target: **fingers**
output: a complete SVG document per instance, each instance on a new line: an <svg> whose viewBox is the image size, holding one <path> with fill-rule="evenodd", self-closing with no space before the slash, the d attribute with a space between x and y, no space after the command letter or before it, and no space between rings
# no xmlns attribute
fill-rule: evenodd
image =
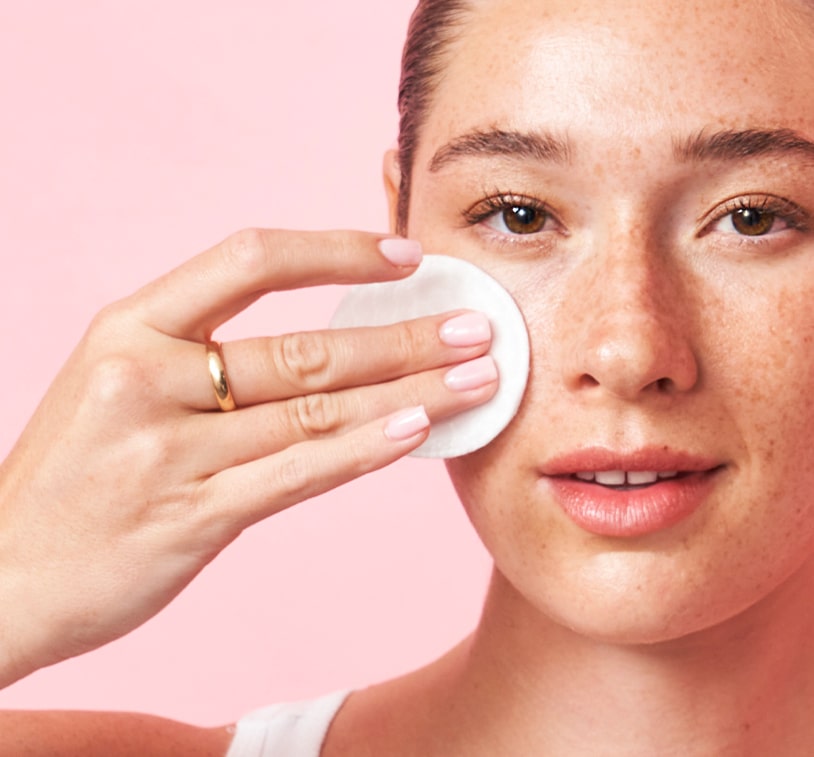
<svg viewBox="0 0 814 757"><path fill-rule="evenodd" d="M223 344L224 363L228 366L229 382L237 405L242 408L259 403L389 381L406 375L469 360L485 353L489 347L491 331L488 319L480 313L455 312L394 324L390 326L287 334L279 337L251 339ZM182 359L180 351L175 364L188 366L172 372L167 380L177 384L172 390L194 409L215 409L216 405L209 375L199 367L201 347L190 348L187 342Z"/></svg>
<svg viewBox="0 0 814 757"><path fill-rule="evenodd" d="M356 232L311 233L252 230L238 233L136 293L113 311L113 322L146 325L138 344L141 357L151 355L150 383L157 388L155 414L163 407L173 410L157 424L174 445L172 464L189 482L199 481L202 502L234 509L235 523L255 520L395 460L422 443L427 434L425 413L402 414L405 407L426 406L427 418L440 419L490 399L497 387L495 363L487 355L491 337L488 321L477 313L450 313L382 327L323 331L225 343L222 348L231 391L239 409L232 413L188 411L217 408L204 344L218 326L268 291L324 284L393 280L409 275L420 262L421 248L409 240Z"/></svg>
<svg viewBox="0 0 814 757"><path fill-rule="evenodd" d="M421 253L418 243L408 240L352 231L314 232L251 229L239 232L137 292L131 299L143 320L157 330L173 336L204 342L217 327L267 292L332 283L356 283L397 279L410 274L420 262Z"/></svg>
<svg viewBox="0 0 814 757"><path fill-rule="evenodd" d="M213 518L229 520L236 532L259 520L393 462L421 444L427 438L429 421L422 407L403 410L384 419L378 419L340 437L296 444L279 453L228 469L210 478L202 485L199 495L200 507L209 510Z"/></svg>
<svg viewBox="0 0 814 757"><path fill-rule="evenodd" d="M476 406L490 400L497 388L498 379L494 361L487 355L457 365L431 370L389 382L335 392L323 392L255 406L227 414L197 414L188 420L186 432L190 439L213 441L209 444L195 444L193 458L189 461L194 477L205 478L227 468L282 451L288 447L306 441L340 437L363 425L392 414L405 407L422 405L433 422Z"/></svg>

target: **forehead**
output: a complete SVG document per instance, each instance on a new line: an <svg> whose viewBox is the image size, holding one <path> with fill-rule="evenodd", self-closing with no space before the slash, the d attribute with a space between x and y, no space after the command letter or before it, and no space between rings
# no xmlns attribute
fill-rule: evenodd
<svg viewBox="0 0 814 757"><path fill-rule="evenodd" d="M494 128L531 129L543 128L575 137L602 137L612 133L641 144L655 134L690 132L713 126L736 129L755 126L794 129L814 137L814 7L808 0L722 0L715 2L632 0L477 0L449 51L427 120L426 136L436 143L470 130Z"/></svg>

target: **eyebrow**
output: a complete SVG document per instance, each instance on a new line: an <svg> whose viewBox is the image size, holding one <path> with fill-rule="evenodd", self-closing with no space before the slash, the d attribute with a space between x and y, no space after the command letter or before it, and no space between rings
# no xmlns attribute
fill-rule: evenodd
<svg viewBox="0 0 814 757"><path fill-rule="evenodd" d="M700 131L687 139L674 141L673 154L679 162L735 161L752 157L767 156L798 155L814 159L814 143L792 129L768 129L752 128L742 130ZM510 130L492 129L473 131L455 138L437 150L430 161L429 170L435 172L464 157L506 157L546 162L569 163L572 153L572 147L568 140L546 131L523 132Z"/></svg>
<svg viewBox="0 0 814 757"><path fill-rule="evenodd" d="M686 140L674 142L674 154L677 160L685 162L697 162L713 160L726 161L734 161L757 156L778 156L795 154L814 159L814 143L792 129L747 129L745 130L725 130L713 132L702 131Z"/></svg>
<svg viewBox="0 0 814 757"><path fill-rule="evenodd" d="M429 164L429 171L434 172L464 157L507 157L551 162L566 163L570 160L571 149L568 141L546 131L525 132L497 129L485 130L476 130L455 138L436 151Z"/></svg>

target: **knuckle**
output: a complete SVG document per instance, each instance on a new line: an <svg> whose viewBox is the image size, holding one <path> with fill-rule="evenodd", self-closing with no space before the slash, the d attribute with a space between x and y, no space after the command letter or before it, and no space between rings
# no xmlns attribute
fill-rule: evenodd
<svg viewBox="0 0 814 757"><path fill-rule="evenodd" d="M335 400L332 396L326 393L317 393L294 398L289 405L292 416L292 423L309 437L329 435L338 431L341 424Z"/></svg>
<svg viewBox="0 0 814 757"><path fill-rule="evenodd" d="M355 436L351 435L346 440L344 447L345 467L350 476L355 478L368 472L373 468L372 459L375 455L369 444Z"/></svg>
<svg viewBox="0 0 814 757"><path fill-rule="evenodd" d="M135 357L119 354L107 354L94 359L89 368L85 383L89 399L95 404L104 408L120 408L124 405L132 403L135 399L144 394L148 381L144 369Z"/></svg>
<svg viewBox="0 0 814 757"><path fill-rule="evenodd" d="M258 228L251 227L240 230L229 236L222 244L222 250L227 262L239 271L254 274L259 270L264 268L267 264L269 247L266 232Z"/></svg>
<svg viewBox="0 0 814 757"><path fill-rule="evenodd" d="M306 458L297 454L288 454L278 465L276 473L276 481L277 487L288 499L299 500L309 497L313 484L313 476Z"/></svg>
<svg viewBox="0 0 814 757"><path fill-rule="evenodd" d="M335 261L333 280L337 283L354 283L378 279L382 271L382 263L384 259L376 249L373 236L369 233L343 230L321 233L321 243L327 251L326 255ZM388 273L395 271L392 267L386 267Z"/></svg>
<svg viewBox="0 0 814 757"><path fill-rule="evenodd" d="M335 255L341 260L358 258L360 249L362 248L358 234L344 230L334 230L320 233L319 240L324 249L329 251Z"/></svg>
<svg viewBox="0 0 814 757"><path fill-rule="evenodd" d="M108 349L111 342L127 325L129 311L125 301L117 301L102 308L92 319L85 336L85 341L93 346L97 346Z"/></svg>
<svg viewBox="0 0 814 757"><path fill-rule="evenodd" d="M400 357L405 361L409 361L425 352L426 340L423 333L415 324L409 323L401 323L395 331L394 342L394 347Z"/></svg>
<svg viewBox="0 0 814 757"><path fill-rule="evenodd" d="M158 427L148 427L140 430L130 437L128 450L130 459L138 462L141 469L155 472L165 467L168 461L176 460L178 451L175 441Z"/></svg>
<svg viewBox="0 0 814 757"><path fill-rule="evenodd" d="M99 311L91 322L81 343L72 359L78 369L73 376L78 400L86 402L92 410L108 416L112 413L122 413L125 407L144 402L155 395L151 392L155 378L151 376L145 361L137 355L132 346L134 342L132 311L127 301L123 300L111 304Z"/></svg>
<svg viewBox="0 0 814 757"><path fill-rule="evenodd" d="M326 341L314 335L309 335L301 333L293 333L282 336L278 342L279 350L279 362L287 373L291 382L305 390L316 388L323 384L332 364L332 358L331 351Z"/></svg>

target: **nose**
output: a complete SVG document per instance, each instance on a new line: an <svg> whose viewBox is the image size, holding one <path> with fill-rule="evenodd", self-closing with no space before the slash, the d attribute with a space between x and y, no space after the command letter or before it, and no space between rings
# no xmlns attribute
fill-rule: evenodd
<svg viewBox="0 0 814 757"><path fill-rule="evenodd" d="M565 381L569 390L598 395L608 395L628 401L650 396L667 397L690 391L698 383L699 367L692 343L693 301L687 276L676 261L665 255L661 255L643 240L619 235L614 241L608 240L595 252L587 255L574 276L565 311L566 351L564 363Z"/></svg>

